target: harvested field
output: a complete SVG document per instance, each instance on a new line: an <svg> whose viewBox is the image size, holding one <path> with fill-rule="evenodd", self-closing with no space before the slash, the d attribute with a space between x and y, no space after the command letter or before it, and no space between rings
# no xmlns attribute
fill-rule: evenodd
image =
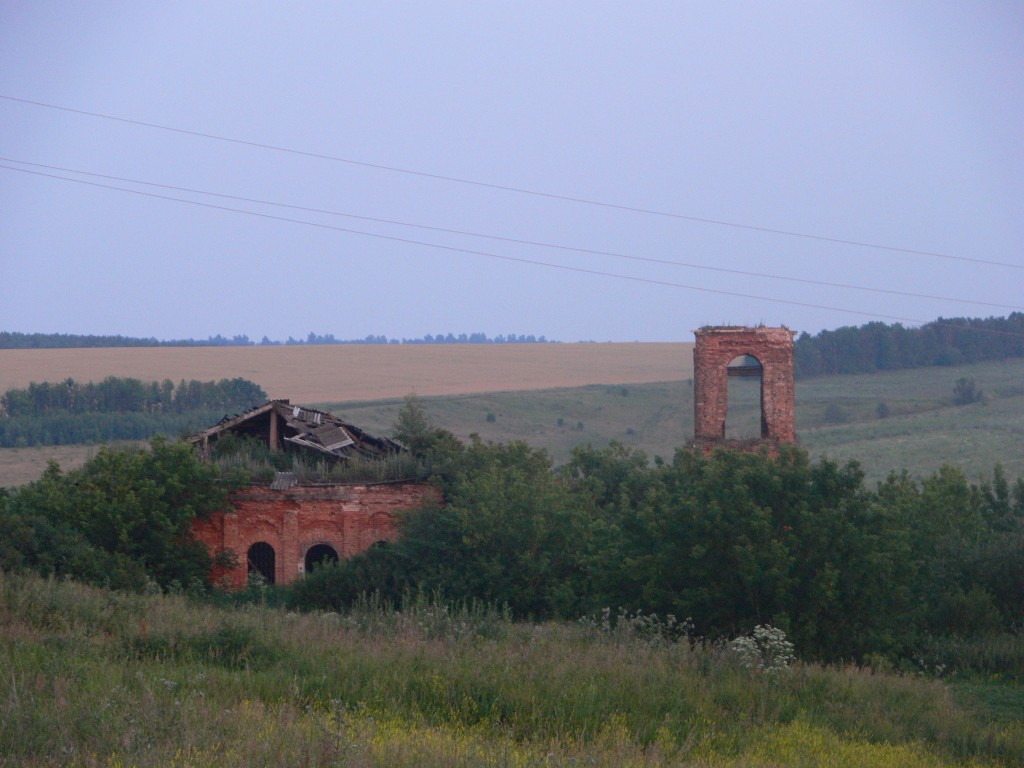
<svg viewBox="0 0 1024 768"><path fill-rule="evenodd" d="M411 393L427 396L573 387L595 384L632 384L689 379L692 375L692 343L479 344L461 345L345 345L262 347L191 347L0 350L0 392L27 386L30 382L59 381L71 377L79 381L98 381L108 376L133 377L145 381L195 379L203 381L239 377L255 381L273 398L290 398L293 402L310 404L401 397Z"/></svg>
<svg viewBox="0 0 1024 768"><path fill-rule="evenodd" d="M13 487L37 480L41 477L49 461L54 460L65 470L73 469L82 465L98 451L98 446L74 445L64 446L43 446L0 449L0 487Z"/></svg>

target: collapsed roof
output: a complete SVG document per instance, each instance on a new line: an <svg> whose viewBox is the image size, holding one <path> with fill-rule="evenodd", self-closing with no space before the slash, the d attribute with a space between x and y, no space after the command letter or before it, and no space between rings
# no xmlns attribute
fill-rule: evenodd
<svg viewBox="0 0 1024 768"><path fill-rule="evenodd" d="M314 451L337 460L358 456L376 457L400 452L404 450L400 444L388 438L373 436L354 426L344 422L329 413L305 407L291 405L288 399L270 401L240 415L226 416L215 426L193 436L188 440L194 445L200 445L204 455L209 455L211 445L226 433L242 436L257 437L272 450L290 450L291 445Z"/></svg>

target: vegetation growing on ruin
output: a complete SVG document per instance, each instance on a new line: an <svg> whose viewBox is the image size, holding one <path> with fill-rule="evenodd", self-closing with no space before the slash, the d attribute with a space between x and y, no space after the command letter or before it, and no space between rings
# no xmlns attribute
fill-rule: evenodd
<svg viewBox="0 0 1024 768"><path fill-rule="evenodd" d="M255 436L242 436L226 433L217 440L212 450L211 461L224 476L233 477L244 476L254 483L268 484L281 472L293 473L301 483L337 483L382 482L424 479L430 475L430 466L428 461L411 453L395 453L376 456L364 456L356 454L338 459L329 458L312 451L271 451L267 445Z"/></svg>

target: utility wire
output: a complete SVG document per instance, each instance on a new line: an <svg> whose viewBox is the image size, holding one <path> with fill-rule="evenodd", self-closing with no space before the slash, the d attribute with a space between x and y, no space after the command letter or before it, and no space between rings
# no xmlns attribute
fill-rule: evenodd
<svg viewBox="0 0 1024 768"><path fill-rule="evenodd" d="M343 217L378 223L416 228L431 231L553 249L564 251L602 256L745 276L890 295L920 299L934 300L1018 311L1024 311L1024 307L977 300L956 298L888 289L770 274L613 252L515 238L361 215L214 192L92 172L8 158L0 156L0 161L105 179L256 204L273 206L306 212Z"/></svg>
<svg viewBox="0 0 1024 768"><path fill-rule="evenodd" d="M607 272L451 246L357 230L325 224L179 198L78 179L74 179L8 166L0 165L0 168L64 181L217 210L243 214L276 221L281 221L408 244L538 266L635 282L789 305L844 313L917 325L928 325L1017 338L1024 337L1021 333L982 328L939 320L929 321L784 299L754 295Z"/></svg>
<svg viewBox="0 0 1024 768"><path fill-rule="evenodd" d="M79 179L74 179L0 164L0 168L74 183L207 208L253 216L265 219L299 224L324 229L431 248L574 272L650 284L749 299L838 312L921 325L930 321L817 304L741 293L639 277L518 257L376 233L241 209L120 187Z"/></svg>
<svg viewBox="0 0 1024 768"><path fill-rule="evenodd" d="M890 252L968 262L993 266L1024 268L1022 265L929 251L773 228L614 203L470 179L369 162L320 153L169 126L0 94L0 99L138 126L218 141L385 171L506 192L630 212L745 230Z"/></svg>

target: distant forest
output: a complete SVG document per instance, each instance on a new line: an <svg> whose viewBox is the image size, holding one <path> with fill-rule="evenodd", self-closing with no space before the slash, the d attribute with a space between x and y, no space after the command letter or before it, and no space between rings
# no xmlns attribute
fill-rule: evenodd
<svg viewBox="0 0 1024 768"><path fill-rule="evenodd" d="M83 444L117 440L147 439L159 434L171 435L209 425L231 412L242 412L267 400L267 395L259 385L242 378L206 382L182 380L177 386L171 381L146 383L134 378L109 377L98 383L80 383L71 378L59 383L32 383L25 389L12 389L0 395L0 447L23 447L37 445Z"/></svg>
<svg viewBox="0 0 1024 768"><path fill-rule="evenodd" d="M0 331L0 349L85 348L154 347L267 346L366 344L482 344L533 343L552 343L543 336L510 334L488 337L486 333L425 335L421 338L391 338L381 335L369 335L361 339L338 339L332 334L319 335L311 331L305 339L297 339L290 337L284 341L272 340L265 336L257 343L244 334L229 338L218 334L204 340L188 339L162 341L155 338L140 338L115 335L92 335L27 333Z"/></svg>
<svg viewBox="0 0 1024 768"><path fill-rule="evenodd" d="M857 327L847 327L821 332L813 336L802 333L795 342L795 363L797 377L850 374L933 366L949 366L1024 356L1024 313L1016 312L1007 317L938 319L917 328L906 328L900 324L870 323Z"/></svg>

